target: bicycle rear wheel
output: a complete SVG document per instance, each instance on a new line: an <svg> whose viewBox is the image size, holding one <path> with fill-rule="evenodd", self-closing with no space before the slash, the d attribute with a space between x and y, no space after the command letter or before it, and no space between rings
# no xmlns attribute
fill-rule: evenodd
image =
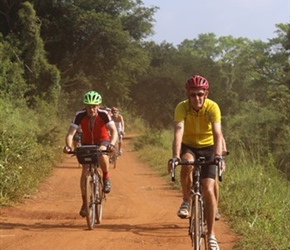
<svg viewBox="0 0 290 250"><path fill-rule="evenodd" d="M94 180L91 174L89 173L86 177L85 196L86 214L86 219L88 227L91 231L94 227L94 226L96 218L96 188Z"/></svg>
<svg viewBox="0 0 290 250"><path fill-rule="evenodd" d="M97 176L98 179L96 189L96 208L95 212L96 214L96 222L97 224L101 224L102 219L103 209L102 205L104 197L103 187L103 183L102 176L99 172ZM100 171L99 169L98 171Z"/></svg>

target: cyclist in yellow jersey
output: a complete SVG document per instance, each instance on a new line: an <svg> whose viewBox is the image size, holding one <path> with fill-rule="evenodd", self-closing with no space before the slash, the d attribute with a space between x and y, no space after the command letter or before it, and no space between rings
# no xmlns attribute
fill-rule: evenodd
<svg viewBox="0 0 290 250"><path fill-rule="evenodd" d="M200 156L205 157L206 161L211 161L215 160L222 163L222 170L225 170L225 165L222 158L223 146L223 137L221 125L221 113L218 104L208 98L209 86L207 79L199 75L195 75L188 79L185 84L187 99L181 102L176 106L174 116L174 136L172 152L172 159L170 159L168 166L168 171L171 172L171 162L186 161L193 161ZM215 218L217 210L217 200L214 192L216 173L216 165L205 167L201 169L202 186L202 190L205 202L205 214L209 238L209 250L220 250L215 236L214 228ZM183 197L183 201L177 214L181 218L187 218L189 214L190 187L192 182L191 177L192 166L181 166L180 177Z"/></svg>

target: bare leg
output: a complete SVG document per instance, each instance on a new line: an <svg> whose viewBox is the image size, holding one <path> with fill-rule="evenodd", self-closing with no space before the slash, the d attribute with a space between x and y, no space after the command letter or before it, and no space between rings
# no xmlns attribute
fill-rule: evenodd
<svg viewBox="0 0 290 250"><path fill-rule="evenodd" d="M219 196L219 187L218 180L218 176L216 176L215 184L214 189L215 196L217 201L217 205L218 204Z"/></svg>
<svg viewBox="0 0 290 250"><path fill-rule="evenodd" d="M180 176L181 184L182 188L183 200L187 202L191 201L190 200L190 190L191 184L192 182L190 172L191 174L192 168L193 167L187 166L183 166L181 167Z"/></svg>
<svg viewBox="0 0 290 250"><path fill-rule="evenodd" d="M215 195L214 189L215 183L214 185L215 180L210 178L206 178L202 180L202 191L204 196L205 204L205 216L207 224L208 232L208 234L214 235L214 227L217 204L217 201Z"/></svg>
<svg viewBox="0 0 290 250"><path fill-rule="evenodd" d="M82 171L80 179L80 185L81 195L84 196L85 194L85 181L86 175L88 171L88 165L84 164L83 166L82 164Z"/></svg>
<svg viewBox="0 0 290 250"><path fill-rule="evenodd" d="M190 200L190 190L192 182L192 178L191 173L193 169L193 167L191 166L182 166L181 169L180 174L180 178L182 190L183 198L184 201L189 202ZM194 160L193 156L189 153L185 153L182 157L182 160L185 161L192 161Z"/></svg>

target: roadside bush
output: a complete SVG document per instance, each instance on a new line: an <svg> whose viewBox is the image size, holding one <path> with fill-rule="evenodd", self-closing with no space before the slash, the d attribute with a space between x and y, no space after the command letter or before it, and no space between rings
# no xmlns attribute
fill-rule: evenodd
<svg viewBox="0 0 290 250"><path fill-rule="evenodd" d="M168 145L165 143L166 139L165 137L167 136L166 134L161 132L162 131L152 131L152 129L147 129L144 134L142 134L134 139L134 143L133 143L135 151L136 150L140 150L144 148L146 146L152 146L165 149L169 149Z"/></svg>
<svg viewBox="0 0 290 250"><path fill-rule="evenodd" d="M54 147L52 147L48 140L41 141L39 138L44 136L45 132L43 122L39 122L41 116L49 117L51 119L46 123L50 123L53 121L53 117L46 113L39 114L27 108L19 103L11 105L11 102L2 100L0 103L1 107L0 112L1 121L2 123L0 129L0 167L1 171L0 180L1 184L0 191L0 205L6 205L17 201L24 196L29 195L35 190L40 182L47 176L48 176L52 169L57 148L57 139L54 143Z"/></svg>

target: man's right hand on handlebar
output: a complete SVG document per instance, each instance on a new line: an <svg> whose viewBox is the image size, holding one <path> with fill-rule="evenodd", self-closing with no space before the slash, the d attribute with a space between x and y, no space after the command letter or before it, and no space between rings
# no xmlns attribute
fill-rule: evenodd
<svg viewBox="0 0 290 250"><path fill-rule="evenodd" d="M67 154L72 151L72 148L68 146L65 146L63 149L63 153L66 153Z"/></svg>
<svg viewBox="0 0 290 250"><path fill-rule="evenodd" d="M109 144L107 148L108 152L110 153L114 151L115 147L115 145L113 144Z"/></svg>
<svg viewBox="0 0 290 250"><path fill-rule="evenodd" d="M176 167L176 164L177 166L179 162L180 164L181 159L177 157L172 157L174 158L169 159L168 164L168 173L171 173L172 169L172 163L174 163Z"/></svg>

